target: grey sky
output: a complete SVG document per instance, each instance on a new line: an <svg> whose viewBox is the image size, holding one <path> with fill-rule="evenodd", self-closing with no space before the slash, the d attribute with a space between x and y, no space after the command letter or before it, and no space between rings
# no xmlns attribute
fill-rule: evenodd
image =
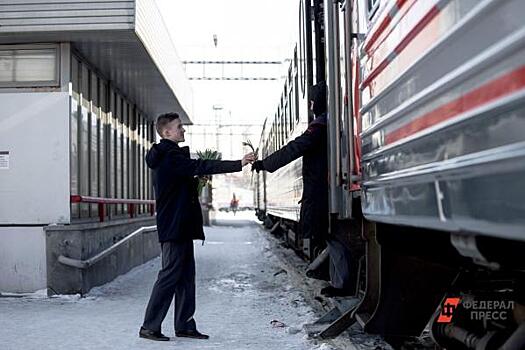
<svg viewBox="0 0 525 350"><path fill-rule="evenodd" d="M275 60L282 61L291 57L297 29L297 8L298 0L204 0L198 1L156 0L181 60ZM220 112L223 124L229 120L235 123L261 123L267 115L272 115L276 109L282 85L281 81L262 82L192 81L194 113L192 118L195 123L205 123L214 122L215 116L213 105L219 105L224 109ZM282 67L278 67L275 75L280 76L290 63L286 62ZM244 67L244 74L252 75L254 67ZM218 45L214 47L213 34L217 35ZM199 68L198 72L188 71L188 75L202 74ZM239 73L226 71L225 75ZM258 67L260 71L269 67ZM230 67L231 71L240 67Z"/></svg>

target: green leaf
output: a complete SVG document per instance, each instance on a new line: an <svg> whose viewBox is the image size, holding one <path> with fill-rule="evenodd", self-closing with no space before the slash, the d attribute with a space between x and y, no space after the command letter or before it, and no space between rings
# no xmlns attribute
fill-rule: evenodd
<svg viewBox="0 0 525 350"><path fill-rule="evenodd" d="M199 159L212 160L221 160L223 155L219 152L215 150L210 149L206 149L203 151L198 151L196 152ZM210 182L211 180L211 175L207 175L209 176L203 176L199 177L199 181L197 186L197 190L200 197L202 190L209 180Z"/></svg>
<svg viewBox="0 0 525 350"><path fill-rule="evenodd" d="M221 160L222 158L222 154L219 152L215 150L210 149L206 149L203 151L198 151L196 152L199 158L199 159L214 160Z"/></svg>

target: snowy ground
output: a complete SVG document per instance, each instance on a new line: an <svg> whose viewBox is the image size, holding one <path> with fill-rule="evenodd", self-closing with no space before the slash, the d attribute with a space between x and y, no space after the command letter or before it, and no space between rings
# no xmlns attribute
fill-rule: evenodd
<svg viewBox="0 0 525 350"><path fill-rule="evenodd" d="M307 349L330 350L333 346L308 340L302 328L303 324L313 322L317 317L305 301L301 290L292 284L280 261L270 250L270 244L267 237L252 220L253 212L241 212L234 216L230 213L218 214L218 225L206 229L207 240L203 247L199 240L195 244L197 275L197 311L195 317L199 330L210 335L210 340L196 340L172 338L170 342L156 342L140 339L137 335L152 286L159 268L159 258L138 267L108 284L94 289L84 298L77 296L61 296L50 298L38 293L25 297L0 298L0 349L167 349L171 348L198 349ZM163 325L163 331L166 335L174 337L172 309Z"/></svg>

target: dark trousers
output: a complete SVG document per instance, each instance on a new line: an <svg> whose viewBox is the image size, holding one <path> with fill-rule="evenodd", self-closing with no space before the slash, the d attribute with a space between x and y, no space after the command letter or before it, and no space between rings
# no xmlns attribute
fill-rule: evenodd
<svg viewBox="0 0 525 350"><path fill-rule="evenodd" d="M329 261L330 282L333 287L345 289L353 288L354 282L356 278L355 273L352 273L352 258L350 250L339 240L334 237L327 240L328 251L330 260Z"/></svg>
<svg viewBox="0 0 525 350"><path fill-rule="evenodd" d="M183 243L165 242L161 243L162 257L162 267L158 274L158 278L154 285L146 311L143 327L150 330L157 331L161 331L161 325L169 309L173 298L175 305L174 313L175 317L174 323L175 331L190 330L196 330L196 325L193 317L195 310L195 266L193 241Z"/></svg>
<svg viewBox="0 0 525 350"><path fill-rule="evenodd" d="M328 233L328 207L323 204L323 198L317 198L313 196L304 196L301 200L300 217L300 225L302 232L303 238L308 238L318 242L322 242L325 240Z"/></svg>

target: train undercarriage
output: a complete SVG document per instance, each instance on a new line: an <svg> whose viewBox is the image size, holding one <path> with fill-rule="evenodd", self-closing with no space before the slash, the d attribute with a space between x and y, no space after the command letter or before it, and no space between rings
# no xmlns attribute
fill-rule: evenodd
<svg viewBox="0 0 525 350"><path fill-rule="evenodd" d="M357 306L352 310L347 327L356 322L368 333L381 335L392 345L406 348L407 340L430 335L437 346L447 349L523 349L525 345L525 266L516 266L525 250L524 244L485 237L472 237L469 243L458 243L458 235L450 233L411 227L374 223L361 219L358 224L352 220L338 220L336 224L332 224L332 232L346 235L351 242L355 277L355 290L353 298L359 298ZM325 246L322 242L311 245L309 241L302 239L297 222L267 215L259 210L258 217L269 231L278 236L303 259L312 262L323 253ZM322 265L317 262L317 271L308 271L307 276L328 280L327 264Z"/></svg>

